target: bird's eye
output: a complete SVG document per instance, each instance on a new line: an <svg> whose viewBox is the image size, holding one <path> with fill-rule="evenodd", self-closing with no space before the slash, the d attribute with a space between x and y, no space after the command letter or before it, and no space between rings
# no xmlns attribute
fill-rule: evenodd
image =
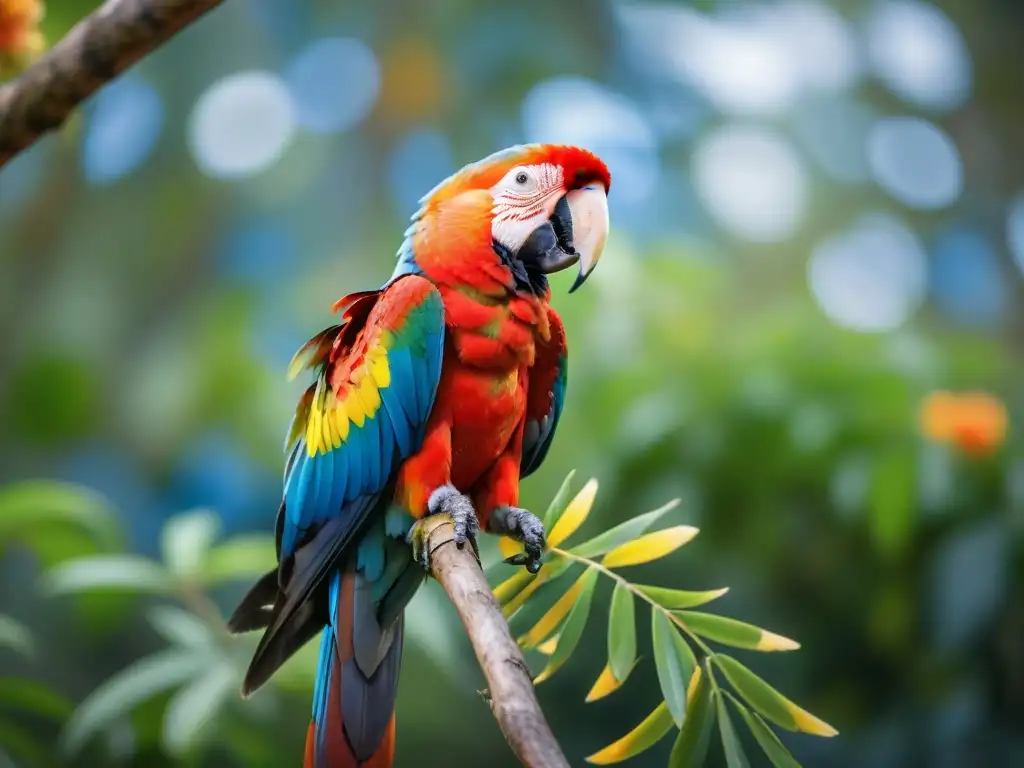
<svg viewBox="0 0 1024 768"><path fill-rule="evenodd" d="M529 177L525 171L520 171L515 178L517 184L521 185L525 185L527 182Z"/></svg>

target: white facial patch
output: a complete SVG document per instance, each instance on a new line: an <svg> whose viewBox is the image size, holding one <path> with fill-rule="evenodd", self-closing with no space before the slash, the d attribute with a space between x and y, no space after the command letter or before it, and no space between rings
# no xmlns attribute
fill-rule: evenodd
<svg viewBox="0 0 1024 768"><path fill-rule="evenodd" d="M515 254L531 233L549 219L557 202L564 193L563 169L555 164L544 164L518 166L510 170L491 190L494 199L492 237Z"/></svg>

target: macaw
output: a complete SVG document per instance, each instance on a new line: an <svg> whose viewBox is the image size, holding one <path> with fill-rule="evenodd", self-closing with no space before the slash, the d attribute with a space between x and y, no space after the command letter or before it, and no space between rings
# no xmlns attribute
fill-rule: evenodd
<svg viewBox="0 0 1024 768"><path fill-rule="evenodd" d="M275 526L278 565L250 589L228 622L233 633L264 629L243 683L244 696L258 689L298 649L320 632L319 667L304 759L304 768L382 768L393 764L398 673L403 642L403 610L429 572L429 554L423 545L422 522L428 514L450 515L457 546L473 545L479 529L522 541L528 570L537 572L546 536L540 518L518 506L520 481L541 466L557 428L566 391L567 351L564 325L551 305L548 274L579 265L570 293L584 283L599 261L608 232L609 169L595 154L574 146L534 144L511 147L461 169L425 195L407 230L392 277L381 289L350 294L334 305L342 319L311 338L296 354L289 375L313 368L316 378L301 398L286 439L284 486Z"/></svg>

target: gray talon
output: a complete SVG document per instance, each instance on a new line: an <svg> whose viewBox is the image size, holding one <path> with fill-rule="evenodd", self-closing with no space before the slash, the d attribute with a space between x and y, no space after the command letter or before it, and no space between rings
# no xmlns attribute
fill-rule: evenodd
<svg viewBox="0 0 1024 768"><path fill-rule="evenodd" d="M478 555L476 536L479 530L479 525L475 509L470 499L450 484L436 488L428 499L428 514L447 514L452 518L456 545L459 549L463 549L467 541L471 543L474 551Z"/></svg>
<svg viewBox="0 0 1024 768"><path fill-rule="evenodd" d="M491 533L509 536L523 543L526 551L522 562L530 573L537 573L541 565L541 558L545 546L546 536L542 521L535 515L527 510L518 507L502 506L494 510L488 521L488 527Z"/></svg>

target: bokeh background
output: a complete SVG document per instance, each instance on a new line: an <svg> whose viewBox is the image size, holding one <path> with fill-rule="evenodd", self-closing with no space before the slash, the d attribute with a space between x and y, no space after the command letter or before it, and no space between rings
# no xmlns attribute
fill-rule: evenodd
<svg viewBox="0 0 1024 768"><path fill-rule="evenodd" d="M546 466L525 484L524 502L542 510L570 468L601 483L591 533L681 496L668 521L698 525L702 535L670 559L637 569L637 580L691 589L732 587L714 609L800 640L800 651L742 659L793 699L840 729L835 739L782 735L805 766L1007 766L1024 764L1024 600L1021 535L1024 518L1024 446L1019 435L1024 251L1024 6L1016 0L803 0L648 2L230 0L94 96L72 123L0 169L0 746L15 765L273 766L298 764L308 719L316 648L308 648L260 694L243 703L236 688L256 638L226 641L216 624L267 561L280 485L282 436L303 383L283 379L291 352L330 321L329 305L343 294L383 283L418 197L460 166L517 141L568 141L597 150L611 166L613 235L597 273L571 298L566 275L552 281L572 346L567 409ZM477 691L484 684L452 609L433 583L411 605L398 712L398 766L515 765ZM605 661L605 611L596 610L578 654L538 694L573 765L639 723L660 696L641 618L642 663L620 693L590 705L582 701ZM96 3L51 1L42 29L52 42ZM663 766L669 739L626 765ZM709 765L723 764L715 738Z"/></svg>

